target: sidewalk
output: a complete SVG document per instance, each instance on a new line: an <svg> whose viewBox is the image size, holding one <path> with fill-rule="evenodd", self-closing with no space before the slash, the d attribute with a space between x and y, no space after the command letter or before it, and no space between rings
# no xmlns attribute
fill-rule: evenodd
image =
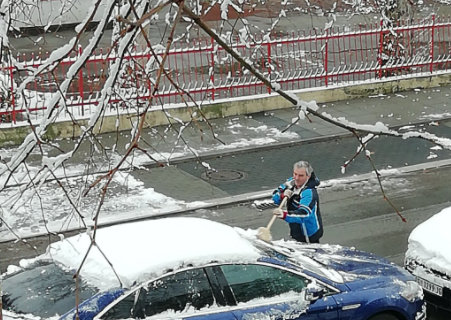
<svg viewBox="0 0 451 320"><path fill-rule="evenodd" d="M223 147L218 141L214 140L206 125L201 123L204 134L202 139L192 131L189 136L189 141L195 143L203 158L228 155L251 150L274 148L300 143L309 143L323 141L351 135L349 131L335 126L325 121L310 115L311 123L307 120L300 121L284 133L279 132L288 127L297 116L298 111L294 108L255 113L250 115L210 120L219 139L226 143ZM350 121L360 124L374 124L379 121L396 130L405 126L415 125L419 126L438 123L447 119L451 119L451 87L424 90L418 89L412 91L386 95L371 96L366 98L324 104L320 104L319 112L326 112L337 118L343 117ZM172 148L177 135L168 135L164 141L154 135L147 142L157 144L160 152L169 152ZM194 156L185 155L179 159L173 158L172 164L194 160Z"/></svg>
<svg viewBox="0 0 451 320"><path fill-rule="evenodd" d="M280 132L288 127L299 112L294 108L245 115L215 119L196 123L184 128L184 139L189 145L188 149L182 141L176 143L179 135L180 125L173 125L177 130L169 129L165 126L145 129L142 138L142 146L146 146L150 155L165 164L174 164L190 161L194 161L196 157L192 149L203 158L208 158L246 152L250 150L260 150L302 143L324 141L350 135L350 132L311 115L312 124L307 119L299 122L284 133ZM393 128L398 128L409 125L429 124L451 118L451 86L426 90L418 89L412 91L386 95L371 96L367 98L321 104L318 112L325 112L337 118L342 117L355 123L374 125L377 121ZM115 146L116 153L112 152L106 157L96 154L94 156L98 166L96 171L107 171L118 159L117 153L122 154L131 139L129 130L118 133L107 133L99 136L99 140L106 146ZM79 167L89 159L86 155L91 155L91 142L83 143L80 149L68 163L70 167ZM144 165L149 168L157 166L149 157L141 153L136 153L133 159L134 165ZM57 142L59 146L65 153L73 148L74 142L67 139ZM16 148L0 148L3 160L7 161ZM30 165L40 165L40 157L32 158ZM52 148L47 156L56 156L61 153Z"/></svg>

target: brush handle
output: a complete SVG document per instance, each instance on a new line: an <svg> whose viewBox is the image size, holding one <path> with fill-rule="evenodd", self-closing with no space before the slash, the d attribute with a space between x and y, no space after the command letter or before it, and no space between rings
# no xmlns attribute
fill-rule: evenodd
<svg viewBox="0 0 451 320"><path fill-rule="evenodd" d="M269 230L275 221L277 217L278 216L274 215L273 216L269 222L266 228Z"/></svg>
<svg viewBox="0 0 451 320"><path fill-rule="evenodd" d="M269 222L267 226L268 231L269 230L275 221L277 217L278 216L274 215L273 216ZM287 197L284 197L278 208L280 209L284 206L287 201Z"/></svg>

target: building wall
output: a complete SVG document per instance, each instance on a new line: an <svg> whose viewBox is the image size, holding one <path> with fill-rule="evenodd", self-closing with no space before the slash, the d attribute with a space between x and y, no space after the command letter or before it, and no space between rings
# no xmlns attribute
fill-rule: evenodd
<svg viewBox="0 0 451 320"><path fill-rule="evenodd" d="M23 0L17 2L17 4L14 8L13 26L17 28L27 28L52 26L65 25L74 25L79 23L85 19L93 2L92 0ZM94 17L94 22L98 22L104 12L103 8L101 8L106 6L103 3Z"/></svg>

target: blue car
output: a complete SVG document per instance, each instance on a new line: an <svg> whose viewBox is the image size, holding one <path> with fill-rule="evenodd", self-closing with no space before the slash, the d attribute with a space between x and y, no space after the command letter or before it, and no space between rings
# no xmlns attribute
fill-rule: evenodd
<svg viewBox="0 0 451 320"><path fill-rule="evenodd" d="M103 252L85 260L86 272L81 274L77 288L72 278L71 261L80 262L86 252L86 234L66 239L49 249L48 254L34 260L26 267L8 275L3 282L3 307L15 313L32 314L43 318L59 315L61 319L80 319L162 319L225 320L269 319L331 320L338 319L361 320L425 320L425 311L422 289L408 272L384 259L368 253L335 245L310 245L281 240L267 243L257 239L254 230L246 231L203 219L191 218L168 218L100 229L96 241ZM76 290L81 303L74 309ZM108 257L108 263L104 263L103 255ZM121 251L117 245L125 243ZM116 282L122 286L111 286ZM72 257L79 252L80 257Z"/></svg>

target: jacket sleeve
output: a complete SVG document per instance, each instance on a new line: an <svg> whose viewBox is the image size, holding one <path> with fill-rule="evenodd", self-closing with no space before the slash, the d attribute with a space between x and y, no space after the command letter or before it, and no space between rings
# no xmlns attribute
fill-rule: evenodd
<svg viewBox="0 0 451 320"><path fill-rule="evenodd" d="M295 209L288 211L285 221L289 223L303 223L306 218L313 212L310 206L313 200L313 194L312 189L307 189L303 191L302 190L300 202L293 201L293 205Z"/></svg>
<svg viewBox="0 0 451 320"><path fill-rule="evenodd" d="M281 192L277 190L276 189L273 193L272 199L273 201L276 205L280 205L280 204L282 200Z"/></svg>
<svg viewBox="0 0 451 320"><path fill-rule="evenodd" d="M291 178L287 179L287 181L281 184L273 193L272 199L275 204L278 205L281 203L283 197L283 193L286 189L287 187L291 185L291 181L293 180L292 176Z"/></svg>

